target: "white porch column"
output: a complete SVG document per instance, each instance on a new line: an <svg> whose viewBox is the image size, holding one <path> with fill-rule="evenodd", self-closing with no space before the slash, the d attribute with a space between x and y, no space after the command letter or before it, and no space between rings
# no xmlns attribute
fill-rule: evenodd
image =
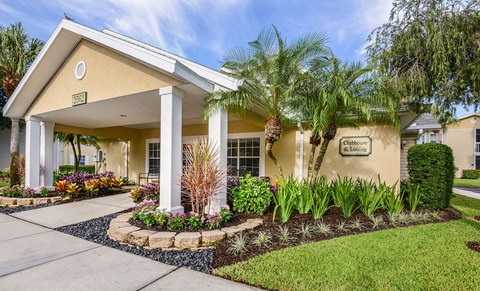
<svg viewBox="0 0 480 291"><path fill-rule="evenodd" d="M34 188L38 190L40 183L40 120L34 117L28 116L25 118L26 124L26 137L25 160L25 186Z"/></svg>
<svg viewBox="0 0 480 291"><path fill-rule="evenodd" d="M175 213L183 213L184 209L181 205L181 187L182 165L182 100L184 95L183 91L175 87L165 87L160 89L161 107L160 142L160 208Z"/></svg>
<svg viewBox="0 0 480 291"><path fill-rule="evenodd" d="M209 115L208 122L208 131L209 141L215 146L218 153L219 162L222 168L226 171L227 167L227 152L228 130L228 113L223 110L216 110ZM217 212L219 211L221 207L227 207L227 176L225 171L225 174L222 178L222 183L223 185L221 191L216 198L211 204L209 208L210 213Z"/></svg>
<svg viewBox="0 0 480 291"><path fill-rule="evenodd" d="M54 123L42 121L40 124L40 137L41 135L40 144L40 163L42 170L40 173L40 186L49 188L49 190L53 189L53 182L54 160Z"/></svg>

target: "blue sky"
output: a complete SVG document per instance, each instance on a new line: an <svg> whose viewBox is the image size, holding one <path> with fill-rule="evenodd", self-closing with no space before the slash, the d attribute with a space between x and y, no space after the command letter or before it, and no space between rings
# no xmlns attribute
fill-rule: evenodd
<svg viewBox="0 0 480 291"><path fill-rule="evenodd" d="M21 20L29 35L46 41L62 18L64 12L77 22L99 30L107 28L148 43L215 69L219 69L224 54L229 48L246 45L250 41L254 40L262 28L274 24L287 39L295 39L307 32L320 32L326 35L329 45L338 57L348 60L362 61L365 57L363 49L368 35L372 30L387 21L392 4L390 0L202 0L33 0L0 0L0 25L4 26ZM465 115L465 110L458 108L458 115Z"/></svg>

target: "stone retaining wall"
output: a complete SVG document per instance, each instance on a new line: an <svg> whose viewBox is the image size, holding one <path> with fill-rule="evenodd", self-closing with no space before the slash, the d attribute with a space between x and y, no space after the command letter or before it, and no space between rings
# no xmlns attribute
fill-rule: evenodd
<svg viewBox="0 0 480 291"><path fill-rule="evenodd" d="M216 230L192 232L158 232L141 229L132 225L127 221L132 217L132 213L126 213L118 216L111 221L107 234L112 239L120 242L142 247L168 249L172 248L183 249L192 249L202 247L209 247L223 240L227 237L231 237L240 232L258 227L264 222L260 219L249 219L245 222L236 226L228 227Z"/></svg>
<svg viewBox="0 0 480 291"><path fill-rule="evenodd" d="M23 206L34 205L57 202L62 200L63 199L59 196L49 197L27 198L7 197L0 196L0 206L6 206L10 207Z"/></svg>

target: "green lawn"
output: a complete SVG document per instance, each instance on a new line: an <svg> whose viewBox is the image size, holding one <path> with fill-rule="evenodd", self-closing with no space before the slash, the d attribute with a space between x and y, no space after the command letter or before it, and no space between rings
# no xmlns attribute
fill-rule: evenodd
<svg viewBox="0 0 480 291"><path fill-rule="evenodd" d="M473 219L473 215L480 215L480 201L457 195L451 203L465 214L461 220L451 222L394 229L318 242L273 252L233 265L214 270L214 274L235 280L270 289L291 290L299 290L338 289L342 290L363 289L376 290L380 289L411 290L430 289L441 290L452 289L463 290L467 289L474 290L480 286L480 253L472 251L465 246L465 241L480 240L480 223Z"/></svg>
<svg viewBox="0 0 480 291"><path fill-rule="evenodd" d="M458 178L454 179L454 187L480 187L480 179L465 179Z"/></svg>

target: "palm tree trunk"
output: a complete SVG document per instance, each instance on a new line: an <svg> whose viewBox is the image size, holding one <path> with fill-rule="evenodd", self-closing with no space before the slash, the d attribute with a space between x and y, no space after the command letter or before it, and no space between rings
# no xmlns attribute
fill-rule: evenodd
<svg viewBox="0 0 480 291"><path fill-rule="evenodd" d="M77 152L77 158L75 162L75 171L78 172L79 170L80 163L81 157L81 137L78 133L76 136Z"/></svg>
<svg viewBox="0 0 480 291"><path fill-rule="evenodd" d="M74 160L75 172L79 171L78 170L76 166L77 165L77 161L78 157L77 158L77 153L74 141L73 140L69 140L70 143L73 150Z"/></svg>
<svg viewBox="0 0 480 291"><path fill-rule="evenodd" d="M274 163L277 168L278 171L280 175L283 179L283 172L281 167L279 164L277 159L273 153L272 149L273 145L273 142L267 142L266 146L266 150L267 154L269 157Z"/></svg>
<svg viewBox="0 0 480 291"><path fill-rule="evenodd" d="M317 146L316 144L312 144L308 162L307 178L308 179L306 180L311 182L313 178L312 176L312 172L313 168L314 157L316 153Z"/></svg>
<svg viewBox="0 0 480 291"><path fill-rule="evenodd" d="M327 151L330 140L330 139L325 138L322 143L321 146L318 157L317 157L313 172L313 178L317 178L319 173L319 171Z"/></svg>
<svg viewBox="0 0 480 291"><path fill-rule="evenodd" d="M13 118L11 120L11 129L10 152L10 158L11 156L10 165L10 186L13 186L18 184L22 181L19 181L18 176L19 178L18 172L17 174L18 170L15 162L17 158L18 160L19 154L19 119Z"/></svg>

